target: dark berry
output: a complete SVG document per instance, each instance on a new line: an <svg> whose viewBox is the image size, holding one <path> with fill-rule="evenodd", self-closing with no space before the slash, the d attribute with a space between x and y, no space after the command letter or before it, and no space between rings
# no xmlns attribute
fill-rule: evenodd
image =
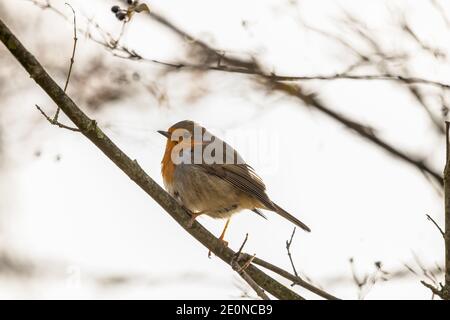
<svg viewBox="0 0 450 320"><path fill-rule="evenodd" d="M121 21L125 19L126 15L126 13L122 11L120 11L116 13L116 18Z"/></svg>
<svg viewBox="0 0 450 320"><path fill-rule="evenodd" d="M112 7L111 10L113 13L117 13L120 9L120 7L116 5Z"/></svg>
<svg viewBox="0 0 450 320"><path fill-rule="evenodd" d="M127 3L130 5L132 5L134 1L132 0L127 0Z"/></svg>

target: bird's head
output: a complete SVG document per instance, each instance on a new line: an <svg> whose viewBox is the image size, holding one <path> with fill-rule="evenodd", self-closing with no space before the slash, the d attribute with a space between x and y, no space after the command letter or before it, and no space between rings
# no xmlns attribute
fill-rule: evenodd
<svg viewBox="0 0 450 320"><path fill-rule="evenodd" d="M174 124L166 131L159 130L158 132L162 135L167 138L166 148L172 149L175 146L180 144L183 146L192 146L196 144L203 144L204 140L204 136L206 129L201 126L193 121L189 120L184 120Z"/></svg>

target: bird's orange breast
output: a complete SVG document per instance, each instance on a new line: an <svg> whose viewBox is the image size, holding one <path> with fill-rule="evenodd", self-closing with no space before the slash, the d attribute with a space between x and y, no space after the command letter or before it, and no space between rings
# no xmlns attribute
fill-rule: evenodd
<svg viewBox="0 0 450 320"><path fill-rule="evenodd" d="M166 146L165 152L161 163L162 165L161 171L165 186L166 185L172 185L175 168L175 165L172 160L171 156L173 147L175 146L175 142L168 140Z"/></svg>

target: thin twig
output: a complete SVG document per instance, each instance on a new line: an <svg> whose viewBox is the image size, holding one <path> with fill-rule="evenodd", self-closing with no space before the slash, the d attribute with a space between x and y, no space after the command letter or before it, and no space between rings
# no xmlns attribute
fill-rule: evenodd
<svg viewBox="0 0 450 320"><path fill-rule="evenodd" d="M437 223L430 215L426 214L426 216L428 219L429 220L434 224L444 238L445 238L445 234L441 228Z"/></svg>
<svg viewBox="0 0 450 320"><path fill-rule="evenodd" d="M122 24L120 32L118 37L117 38L117 39L111 41L111 47L112 49L116 49L118 47L119 43L125 32L125 28L128 21L126 20L124 20Z"/></svg>
<svg viewBox="0 0 450 320"><path fill-rule="evenodd" d="M350 257L349 261L351 269L352 279L358 290L358 299L360 300L363 298L364 294L363 290L365 285L368 283L369 274L364 275L361 279L357 274L356 269L354 263L354 259Z"/></svg>
<svg viewBox="0 0 450 320"><path fill-rule="evenodd" d="M266 300L271 300L261 287L259 287L257 283L244 271L246 270L236 270L236 271L250 286L257 294L261 299Z"/></svg>
<svg viewBox="0 0 450 320"><path fill-rule="evenodd" d="M74 39L73 37L74 42L68 73L63 91L66 92L70 79L73 67L76 50L78 38L77 37L77 33L76 14L73 8L69 3L64 3L69 6L73 13L73 23ZM52 120L37 104L35 106L46 119L50 124L57 126L61 128L76 132L81 131L77 128L74 128L63 124L58 121L60 111L60 107L59 105ZM59 15L65 18L67 17L63 13L52 6L48 0L44 5L38 2L33 0L29 0L34 4L43 9L50 9Z"/></svg>
<svg viewBox="0 0 450 320"><path fill-rule="evenodd" d="M78 40L77 35L77 30L76 15L75 11L72 6L68 3L65 3L65 5L69 6L73 13L73 28L74 36L73 41L74 39L72 54L70 60L70 64L66 81L63 91L66 92L70 79L74 62L74 61L76 50Z"/></svg>
<svg viewBox="0 0 450 320"><path fill-rule="evenodd" d="M298 277L298 274L294 264L290 250L290 246L291 247L294 235L295 235L296 227L294 227L293 232L292 232L290 240L286 240L286 248L289 259L294 272L295 276Z"/></svg>
<svg viewBox="0 0 450 320"><path fill-rule="evenodd" d="M413 257L415 262L419 268L425 278L429 280L435 284L439 283L438 282L435 275L432 270L429 270L417 255L417 254L413 252Z"/></svg>
<svg viewBox="0 0 450 320"><path fill-rule="evenodd" d="M238 261L240 260L242 251L248 239L248 233L247 233L244 240L239 249L234 256L231 262L231 265L234 271L235 271L241 276L243 280L247 282L252 289L256 292L258 296L264 300L270 300L270 299L261 287L247 274L245 270L248 268L254 258L254 256L250 259L242 266L239 265Z"/></svg>
<svg viewBox="0 0 450 320"><path fill-rule="evenodd" d="M80 132L80 129L72 127L67 126L57 121L56 122L51 119L36 103L35 105L36 107L45 118L51 125L54 125L60 128L65 129L76 132Z"/></svg>
<svg viewBox="0 0 450 320"><path fill-rule="evenodd" d="M237 259L239 258L240 254L241 254L243 249L245 245L248 240L248 234L247 232L245 238L238 251L236 254Z"/></svg>
<svg viewBox="0 0 450 320"><path fill-rule="evenodd" d="M53 6L52 5L49 0L48 0L44 3L42 3L36 0L28 0L26 1L30 2L39 8L44 10L48 9L52 11L61 17L65 19L67 19L67 18L64 13L59 10Z"/></svg>
<svg viewBox="0 0 450 320"><path fill-rule="evenodd" d="M78 38L77 37L77 32L76 15L75 11L72 6L68 3L65 3L65 5L69 6L73 13L73 25L74 39L73 37L74 42L73 47L72 54L70 59L70 63L68 73L63 91L66 92L70 79L74 62ZM57 125L60 111L60 107L58 106L55 114L52 120L52 123Z"/></svg>
<svg viewBox="0 0 450 320"><path fill-rule="evenodd" d="M438 296L442 298L442 291L438 289L432 285L427 283L428 282L422 281L421 282L422 286L423 285L427 288L431 290L433 294Z"/></svg>
<svg viewBox="0 0 450 320"><path fill-rule="evenodd" d="M445 229L445 233L431 217L427 215L427 216L436 226L444 237L445 247L445 272L444 285L440 284L440 289L423 281L421 283L435 294L444 300L450 300L450 122L446 121L445 123L446 151L446 159L444 171L444 185ZM435 275L431 274L432 282L434 277Z"/></svg>
<svg viewBox="0 0 450 320"><path fill-rule="evenodd" d="M290 250L296 230L295 226L289 240L286 241L286 246L287 252L293 271L295 275L290 274L286 271L260 259L254 258L254 263L262 266L267 268L280 275L292 281L292 285L299 285L304 288L326 299L333 300L339 300L338 298L328 293L321 289L316 287L309 283L305 281L299 276L294 264Z"/></svg>
<svg viewBox="0 0 450 320"><path fill-rule="evenodd" d="M258 265L271 271L283 277L304 288L326 299L333 300L338 300L340 299L311 284L307 282L300 277L294 275L283 269L268 262L257 257L254 257L252 260L253 263ZM252 256L243 252L241 255L244 260L253 258Z"/></svg>

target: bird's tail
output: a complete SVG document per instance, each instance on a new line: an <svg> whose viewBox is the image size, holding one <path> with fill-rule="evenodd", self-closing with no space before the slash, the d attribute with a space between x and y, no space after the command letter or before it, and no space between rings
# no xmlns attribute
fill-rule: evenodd
<svg viewBox="0 0 450 320"><path fill-rule="evenodd" d="M310 233L311 229L299 220L287 212L279 206L277 204L273 203L274 208L276 213L293 223L301 228L306 231Z"/></svg>

